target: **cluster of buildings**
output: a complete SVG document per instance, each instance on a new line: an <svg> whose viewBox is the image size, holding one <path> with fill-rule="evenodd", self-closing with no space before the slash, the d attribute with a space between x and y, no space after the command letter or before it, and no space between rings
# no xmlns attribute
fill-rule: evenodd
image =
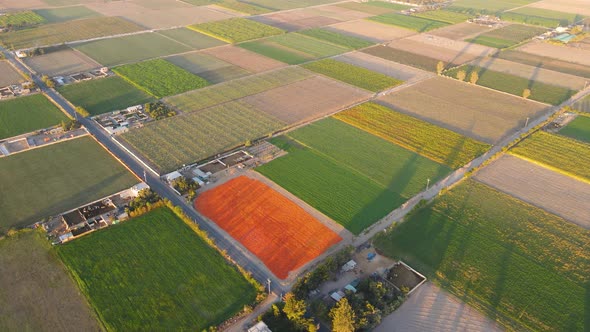
<svg viewBox="0 0 590 332"><path fill-rule="evenodd" d="M93 70L91 71L78 73L66 76L56 76L51 78L56 84L60 86L89 80L97 78L101 78L106 77L113 74L110 72L108 67L101 67L103 68Z"/></svg>
<svg viewBox="0 0 590 332"><path fill-rule="evenodd" d="M110 113L100 115L93 117L93 120L97 122L101 127L111 135L115 135L123 133L127 131L131 128L142 126L143 124L152 120L150 116L144 111L144 105L134 105L136 106L131 106L123 110L114 111Z"/></svg>
<svg viewBox="0 0 590 332"><path fill-rule="evenodd" d="M0 88L0 100L18 96L27 95L37 90L36 89L33 83L29 82L23 82L25 83L14 84L4 87Z"/></svg>

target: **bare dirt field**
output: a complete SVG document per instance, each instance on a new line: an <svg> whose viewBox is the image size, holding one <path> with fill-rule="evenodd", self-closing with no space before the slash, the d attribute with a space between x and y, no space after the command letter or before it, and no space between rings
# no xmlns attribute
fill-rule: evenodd
<svg viewBox="0 0 590 332"><path fill-rule="evenodd" d="M426 78L434 76L432 73L381 58L368 54L360 52L354 52L352 53L345 54L336 58L337 60L365 68L374 71L402 80L408 82L418 81Z"/></svg>
<svg viewBox="0 0 590 332"><path fill-rule="evenodd" d="M537 81L545 83L565 87L574 90L579 90L583 89L587 79L580 77L551 70L539 68L502 59L496 58L484 58L482 59L478 59L473 62L474 65L491 70L510 74L528 79L532 81Z"/></svg>
<svg viewBox="0 0 590 332"><path fill-rule="evenodd" d="M229 45L226 46L213 48L202 51L204 53L212 55L222 60L245 69L253 73L257 73L274 69L286 66L284 63L263 56L245 49Z"/></svg>
<svg viewBox="0 0 590 332"><path fill-rule="evenodd" d="M194 6L180 2L183 6L176 6L169 8L150 8L145 5L124 1L114 1L110 2L101 3L86 5L91 9L108 16L121 16L133 22L150 29L155 28L178 27L193 24L225 19L237 16L224 13L202 6Z"/></svg>
<svg viewBox="0 0 590 332"><path fill-rule="evenodd" d="M551 212L585 228L590 230L590 184L575 179L511 155L505 155L477 173L475 179L499 190L507 193L517 198Z"/></svg>
<svg viewBox="0 0 590 332"><path fill-rule="evenodd" d="M294 31L323 26L341 22L341 20L329 17L323 16L316 11L305 9L298 10L295 10L283 13L276 13L252 18L258 22L266 24L288 31Z"/></svg>
<svg viewBox="0 0 590 332"><path fill-rule="evenodd" d="M488 31L493 29L489 27L467 22L457 24L448 26L437 29L429 33L429 34L445 38L456 40L463 40L480 34Z"/></svg>
<svg viewBox="0 0 590 332"><path fill-rule="evenodd" d="M416 32L407 29L397 28L392 26L366 20L359 20L354 21L339 23L330 26L326 29L330 30L376 42L382 42L394 40L416 34Z"/></svg>
<svg viewBox="0 0 590 332"><path fill-rule="evenodd" d="M428 80L379 98L380 103L399 111L490 144L494 144L518 129L524 126L527 117L534 118L544 113L548 109L546 105L490 90L448 78L436 77Z"/></svg>
<svg viewBox="0 0 590 332"><path fill-rule="evenodd" d="M590 66L590 51L564 46L555 45L539 41L533 41L518 48L518 50L525 52L557 59L570 62L581 64L586 66Z"/></svg>
<svg viewBox="0 0 590 332"><path fill-rule="evenodd" d="M1 1L0 2L0 10L3 9L25 9L36 8L47 7L47 4L40 0L3 0Z"/></svg>
<svg viewBox="0 0 590 332"><path fill-rule="evenodd" d="M25 80L7 61L0 60L0 88L13 84L18 83Z"/></svg>
<svg viewBox="0 0 590 332"><path fill-rule="evenodd" d="M63 76L92 70L101 67L101 65L79 51L72 49L67 49L38 56L25 58L26 64L36 71L49 76Z"/></svg>
<svg viewBox="0 0 590 332"><path fill-rule="evenodd" d="M388 316L384 318L381 324L373 331L378 332L408 332L429 331L452 332L460 331L465 332L498 332L504 329L478 311L463 302L430 282L426 282L413 292L407 300L403 303L401 307Z"/></svg>
<svg viewBox="0 0 590 332"><path fill-rule="evenodd" d="M97 331L101 330L86 301L79 291L63 265L43 235L31 231L0 240L0 264L2 271L0 278L0 330L5 331Z"/></svg>
<svg viewBox="0 0 590 332"><path fill-rule="evenodd" d="M371 16L371 14L350 9L349 9L334 5L329 5L325 6L308 9L309 10L314 10L321 14L322 16L334 18L343 21L348 21L365 18Z"/></svg>
<svg viewBox="0 0 590 332"><path fill-rule="evenodd" d="M590 16L590 7L587 0L562 0L558 1L552 0L544 0L533 3L526 7L533 7L546 9L564 12L575 13L587 16Z"/></svg>
<svg viewBox="0 0 590 332"><path fill-rule="evenodd" d="M274 117L289 124L297 123L313 119L333 113L345 107L356 103L370 97L369 93L360 89L321 76L317 76L284 86L246 97L241 100Z"/></svg>
<svg viewBox="0 0 590 332"><path fill-rule="evenodd" d="M460 65L473 60L478 57L488 55L496 50L484 46L471 44L468 43L430 35L417 35L392 42L387 45L392 48L414 53L440 60L446 63L451 63L455 65Z"/></svg>

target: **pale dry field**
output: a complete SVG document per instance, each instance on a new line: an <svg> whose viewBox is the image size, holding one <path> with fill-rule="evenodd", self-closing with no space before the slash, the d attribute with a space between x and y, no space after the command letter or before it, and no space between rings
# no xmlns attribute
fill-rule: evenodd
<svg viewBox="0 0 590 332"><path fill-rule="evenodd" d="M474 44L463 41L451 39L430 34L417 34L419 35L410 36L399 42L404 42L408 40L419 42L425 44L429 46L441 47L449 50L457 52L457 54L463 53L467 53L478 56L486 56L495 53L497 49L477 44Z"/></svg>
<svg viewBox="0 0 590 332"><path fill-rule="evenodd" d="M482 59L474 60L473 64L490 70L506 73L525 78L531 80L564 87L574 90L579 90L583 89L586 81L584 78L559 72L518 63L498 58L486 58Z"/></svg>
<svg viewBox="0 0 590 332"><path fill-rule="evenodd" d="M447 292L430 282L426 282L413 292L410 296L401 306L401 307L388 316L384 317L382 323L373 331L378 332L423 332L428 331L451 332L499 332L505 330L497 324L478 311Z"/></svg>
<svg viewBox="0 0 590 332"><path fill-rule="evenodd" d="M340 61L365 68L374 71L408 82L418 81L435 75L432 73L384 59L362 52L354 52L338 56L336 59Z"/></svg>
<svg viewBox="0 0 590 332"><path fill-rule="evenodd" d="M496 143L524 126L527 117L534 118L544 113L547 109L546 105L480 87L448 78L436 77L406 88L378 98L379 102L396 110L490 144Z"/></svg>
<svg viewBox="0 0 590 332"><path fill-rule="evenodd" d="M586 66L590 66L590 51L571 47L555 45L539 41L533 41L518 48L518 50L529 53L575 63L581 64Z"/></svg>
<svg viewBox="0 0 590 332"><path fill-rule="evenodd" d="M274 69L286 66L284 63L258 54L236 46L228 45L226 46L218 47L205 50L202 52L214 56L217 58L250 71L250 72L257 73Z"/></svg>
<svg viewBox="0 0 590 332"><path fill-rule="evenodd" d="M359 20L354 21L339 23L330 26L326 29L376 42L382 42L394 40L416 34L416 32L407 29L397 28L392 26L366 20Z"/></svg>
<svg viewBox="0 0 590 332"><path fill-rule="evenodd" d="M112 2L90 4L86 6L106 16L121 16L135 23L151 29L184 26L199 23L221 20L233 17L238 15L232 15L218 11L202 6L198 7L183 3L183 6L178 6L163 8L150 8L140 4L126 1L116 1Z"/></svg>
<svg viewBox="0 0 590 332"><path fill-rule="evenodd" d="M429 34L445 38L456 40L463 40L480 34L488 31L493 29L489 27L467 22L457 24L448 26L433 30Z"/></svg>
<svg viewBox="0 0 590 332"><path fill-rule="evenodd" d="M47 7L47 4L40 0L0 0L0 10L7 9L27 9L36 8Z"/></svg>
<svg viewBox="0 0 590 332"><path fill-rule="evenodd" d="M317 11L320 15L333 18L342 21L348 21L360 19L368 17L373 15L363 12L353 10L333 5L328 5L326 6L318 7L306 10L313 10Z"/></svg>
<svg viewBox="0 0 590 332"><path fill-rule="evenodd" d="M533 7L546 9L564 12L575 13L587 16L590 16L590 6L587 0L561 0L557 1L553 0L544 0L533 3L526 7Z"/></svg>
<svg viewBox="0 0 590 332"><path fill-rule="evenodd" d="M479 50L479 47L473 47L473 51L469 52L468 51L474 44L470 44L462 50L456 50L436 45L430 44L406 38L405 39L397 40L390 42L387 46L393 48L413 53L440 60L446 63L451 63L455 65L460 65L473 60L481 56L487 55L490 51L486 50ZM478 50L482 53L477 54Z"/></svg>
<svg viewBox="0 0 590 332"><path fill-rule="evenodd" d="M0 59L0 88L13 84L19 83L25 79L6 61Z"/></svg>
<svg viewBox="0 0 590 332"><path fill-rule="evenodd" d="M575 179L511 155L505 155L477 173L475 179L481 182L561 217L590 230L590 184Z"/></svg>
<svg viewBox="0 0 590 332"><path fill-rule="evenodd" d="M67 49L38 56L25 58L26 64L36 71L47 75L51 77L56 76L63 76L88 71L102 67L101 65L79 51L72 49Z"/></svg>
<svg viewBox="0 0 590 332"><path fill-rule="evenodd" d="M370 97L370 93L343 83L338 82L328 78L320 76L316 76L307 79L240 99L240 101L253 106L257 109L278 119L289 124L299 123L321 117L332 113Z"/></svg>
<svg viewBox="0 0 590 332"><path fill-rule="evenodd" d="M288 31L295 31L323 26L338 23L342 21L338 19L321 15L317 10L309 9L299 9L295 10L282 13L273 13L261 16L254 17L253 20Z"/></svg>

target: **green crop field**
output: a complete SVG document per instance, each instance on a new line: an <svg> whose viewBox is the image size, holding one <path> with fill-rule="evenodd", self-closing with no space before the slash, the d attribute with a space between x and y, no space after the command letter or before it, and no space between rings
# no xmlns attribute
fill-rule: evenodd
<svg viewBox="0 0 590 332"><path fill-rule="evenodd" d="M569 74L587 78L590 78L590 68L582 65L563 61L534 54L511 50L504 50L497 54L498 57L504 59L532 66L534 66Z"/></svg>
<svg viewBox="0 0 590 332"><path fill-rule="evenodd" d="M558 105L573 96L577 91L562 87L548 84L505 73L497 72L474 66L467 65L445 72L445 75L454 78L460 69L466 72L468 81L472 71L478 71L479 78L476 84L522 97L524 89L529 89L531 92L530 99L554 105Z"/></svg>
<svg viewBox="0 0 590 332"><path fill-rule="evenodd" d="M460 12L481 13L487 13L492 14L501 12L510 9L523 6L530 3L537 1L538 0L458 0L453 2L451 6L446 9Z"/></svg>
<svg viewBox="0 0 590 332"><path fill-rule="evenodd" d="M58 88L59 93L75 105L80 106L87 110L91 115L95 115L123 109L130 106L141 104L153 101L153 98L146 93L138 89L123 79L117 76L93 80L64 86Z"/></svg>
<svg viewBox="0 0 590 332"><path fill-rule="evenodd" d="M436 72L436 70L439 60L422 55L388 47L386 46L378 45L373 47L362 50L361 52L382 58L387 60L396 62L431 72Z"/></svg>
<svg viewBox="0 0 590 332"><path fill-rule="evenodd" d="M389 76L360 67L331 59L325 59L303 65L303 67L310 70L364 89L369 91L376 92L397 86L404 82Z"/></svg>
<svg viewBox="0 0 590 332"><path fill-rule="evenodd" d="M83 6L74 6L70 7L66 7L50 9L41 9L34 11L41 16L49 23L55 23L79 19L83 19L97 17L101 16L100 14Z"/></svg>
<svg viewBox="0 0 590 332"><path fill-rule="evenodd" d="M290 64L297 64L318 58L326 57L344 53L352 49L326 42L298 33L291 33L269 38L262 40L243 43L238 46L268 57L280 61Z"/></svg>
<svg viewBox="0 0 590 332"><path fill-rule="evenodd" d="M425 32L442 27L449 25L448 23L412 16L401 14L394 13L390 14L384 14L368 18L370 20L381 23L397 26L408 29L420 32Z"/></svg>
<svg viewBox="0 0 590 332"><path fill-rule="evenodd" d="M20 331L24 330L37 331L100 331L99 323L85 299L76 286L64 265L57 256L44 231L40 229L34 231L29 229L20 231L8 237L0 239L0 265L2 269L0 276L0 305L2 312L0 319L0 325L4 331ZM67 320L63 317L76 318Z"/></svg>
<svg viewBox="0 0 590 332"><path fill-rule="evenodd" d="M68 120L67 116L52 103L42 94L36 94L29 96L21 97L0 102L0 139L2 139L57 125L62 121Z"/></svg>
<svg viewBox="0 0 590 332"><path fill-rule="evenodd" d="M191 48L157 33L142 33L139 34L93 41L76 45L75 48L89 56L102 65L111 67L116 65L128 63L133 63L144 60L169 55L191 51ZM123 48L126 52L120 52Z"/></svg>
<svg viewBox="0 0 590 332"><path fill-rule="evenodd" d="M140 26L118 17L98 17L44 25L40 27L14 31L0 34L0 43L11 49L18 49L59 44L93 38L102 37L134 32L144 29Z"/></svg>
<svg viewBox="0 0 590 332"><path fill-rule="evenodd" d="M44 18L36 13L32 11L20 11L22 12L6 13L0 16L0 27L14 26L19 27L29 26L44 23L46 22Z"/></svg>
<svg viewBox="0 0 590 332"><path fill-rule="evenodd" d="M590 144L566 137L545 132L539 131L521 142L510 151L515 154L525 158L533 162L585 181L590 181L590 149Z"/></svg>
<svg viewBox="0 0 590 332"><path fill-rule="evenodd" d="M199 52L195 52L169 57L166 60L190 72L203 78L213 85L224 81L240 78L252 74L247 70L219 59L213 56Z"/></svg>
<svg viewBox="0 0 590 332"><path fill-rule="evenodd" d="M69 269L108 330L130 331L135 330L187 330L200 331L220 323L242 310L244 305L254 303L257 290L229 263L212 247L168 208L159 208L144 215L56 247L57 252Z"/></svg>
<svg viewBox="0 0 590 332"><path fill-rule="evenodd" d="M26 226L48 216L60 213L127 188L140 181L132 175L105 150L90 137L83 137L8 156L0 159L0 220L0 228L5 231L12 226Z"/></svg>
<svg viewBox="0 0 590 332"><path fill-rule="evenodd" d="M486 313L492 318L510 324L513 330L583 331L590 311L587 289L590 278L590 232L561 218L472 180L468 181L434 200L432 204L407 216L405 221L386 234L376 237L375 247L388 256L403 260L419 271L428 275L461 299Z"/></svg>
<svg viewBox="0 0 590 332"><path fill-rule="evenodd" d="M185 112L189 112L206 108L212 106L259 93L275 88L302 80L313 76L312 72L303 69L299 67L290 67L250 77L239 79L179 95L167 98L165 101L175 107Z"/></svg>
<svg viewBox="0 0 590 332"><path fill-rule="evenodd" d="M117 73L132 84L159 99L166 96L174 95L188 91L197 89L209 85L206 80L183 69L163 59L156 59L138 63L120 66L112 69Z"/></svg>
<svg viewBox="0 0 590 332"><path fill-rule="evenodd" d="M588 143L590 143L590 116L584 115L580 115L577 117L564 128L559 131L559 134L566 136Z"/></svg>
<svg viewBox="0 0 590 332"><path fill-rule="evenodd" d="M572 109L573 108L576 110L583 112L590 112L590 96L587 96L581 100L578 101L572 105Z"/></svg>
<svg viewBox="0 0 590 332"><path fill-rule="evenodd" d="M542 34L547 30L543 28L516 24L512 24L504 27L486 32L474 38L466 39L466 41L497 48L505 48L516 45L533 37Z"/></svg>
<svg viewBox="0 0 590 332"><path fill-rule="evenodd" d="M330 117L289 133L276 143L288 150L288 154L256 169L259 172L344 226L353 233L357 234L399 206L406 200L426 188L427 178L434 182L450 173L449 168L359 129Z"/></svg>
<svg viewBox="0 0 590 332"><path fill-rule="evenodd" d="M179 168L184 164L189 164L236 147L248 141L265 136L285 126L285 124L246 105L236 102L228 102L221 105L208 108L204 110L153 122L141 128L135 129L123 134L121 137L135 149L143 155L162 172L168 172Z"/></svg>
<svg viewBox="0 0 590 332"><path fill-rule="evenodd" d="M318 28L313 29L305 30L298 33L308 36L327 42L338 45L344 47L348 49L358 49L368 47L374 44L374 43L368 41L357 37L349 36L340 33Z"/></svg>
<svg viewBox="0 0 590 332"><path fill-rule="evenodd" d="M538 25L550 28L554 28L560 26L568 26L583 19L584 17L580 15L572 13L567 13L532 7L523 7L512 11L506 12L501 15L502 20L510 21L534 25Z"/></svg>
<svg viewBox="0 0 590 332"><path fill-rule="evenodd" d="M412 8L413 7L400 4L381 1L357 2L352 1L350 2L339 3L335 5L337 6L356 11L358 11L376 15L388 13L395 11L400 11L406 9Z"/></svg>
<svg viewBox="0 0 590 332"><path fill-rule="evenodd" d="M217 39L197 32L191 29L185 28L178 28L166 30L161 30L157 33L173 39L180 43L188 46L196 50L209 48L217 46L224 45L225 43Z"/></svg>
<svg viewBox="0 0 590 332"><path fill-rule="evenodd" d="M439 163L444 164L454 169L461 167L490 149L490 145L477 141L454 132L393 110L384 106L370 102L352 108L336 114L334 118L349 124L415 152Z"/></svg>
<svg viewBox="0 0 590 332"><path fill-rule="evenodd" d="M456 12L444 10L431 10L429 11L421 12L414 15L414 16L423 18L442 22L451 24L455 24L467 21L471 16L463 13Z"/></svg>
<svg viewBox="0 0 590 332"><path fill-rule="evenodd" d="M274 27L250 20L242 18L232 18L220 21L197 24L189 26L189 28L201 33L208 35L229 43L236 43L275 35L284 34L283 30Z"/></svg>

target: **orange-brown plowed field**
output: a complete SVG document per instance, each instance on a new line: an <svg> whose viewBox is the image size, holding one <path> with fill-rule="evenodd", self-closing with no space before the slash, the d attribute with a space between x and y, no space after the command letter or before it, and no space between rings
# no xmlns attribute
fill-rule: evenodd
<svg viewBox="0 0 590 332"><path fill-rule="evenodd" d="M296 204L261 182L244 176L240 176L220 186L207 191L199 196L194 204L197 210L217 224L259 258L278 278L283 279L287 278L289 272L295 270L320 255L331 246L339 242L342 238L332 231Z"/></svg>

